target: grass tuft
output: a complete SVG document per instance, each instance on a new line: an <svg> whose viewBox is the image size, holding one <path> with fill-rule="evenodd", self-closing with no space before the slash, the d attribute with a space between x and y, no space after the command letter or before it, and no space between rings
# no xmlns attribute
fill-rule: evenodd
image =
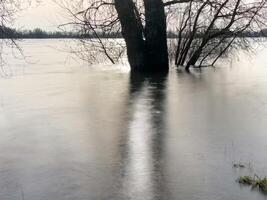
<svg viewBox="0 0 267 200"><path fill-rule="evenodd" d="M238 178L240 179L236 180L241 184L244 185L248 185L252 187L253 188L259 188L261 191L266 193L267 191L267 178L261 178L256 175L255 174L254 178L250 176L242 176Z"/></svg>

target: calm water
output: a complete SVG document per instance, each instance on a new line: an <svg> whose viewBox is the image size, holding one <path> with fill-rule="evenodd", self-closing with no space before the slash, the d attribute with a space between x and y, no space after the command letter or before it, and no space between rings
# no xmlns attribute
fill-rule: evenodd
<svg viewBox="0 0 267 200"><path fill-rule="evenodd" d="M67 53L52 49L51 46L59 48L64 46L64 41L50 40L33 40L23 42L25 54L30 56L28 63L9 57L9 66L2 68L0 83L0 199L5 200L259 200L267 198L264 194L246 187L241 187L235 180L241 175L252 175L267 176L267 160L266 156L267 142L267 49L258 49L258 53L251 57L241 55L229 64L222 64L216 69L193 70L191 74L173 70L165 77L145 77L133 75L119 66L113 67L107 65L90 67L67 57ZM239 162L245 163L249 168L243 169L234 169L232 165Z"/></svg>

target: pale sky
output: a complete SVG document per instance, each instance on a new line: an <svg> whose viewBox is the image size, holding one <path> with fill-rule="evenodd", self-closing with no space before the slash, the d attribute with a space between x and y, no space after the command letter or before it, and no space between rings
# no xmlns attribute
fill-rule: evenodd
<svg viewBox="0 0 267 200"><path fill-rule="evenodd" d="M15 23L15 27L18 28L25 29L42 28L42 29L50 31L57 30L57 26L67 21L63 18L66 17L65 13L57 4L52 1L54 0L46 0L41 2L40 5L33 4L29 7L27 8L23 11L19 13Z"/></svg>
<svg viewBox="0 0 267 200"><path fill-rule="evenodd" d="M23 11L18 14L15 25L16 28L25 29L29 29L40 28L45 30L50 31L58 30L57 27L60 23L61 24L68 22L66 12L58 5L53 1L55 0L41 0L43 1L39 4L41 5L36 5L36 3L34 3ZM254 0L245 0L245 2L252 2L256 0Z"/></svg>

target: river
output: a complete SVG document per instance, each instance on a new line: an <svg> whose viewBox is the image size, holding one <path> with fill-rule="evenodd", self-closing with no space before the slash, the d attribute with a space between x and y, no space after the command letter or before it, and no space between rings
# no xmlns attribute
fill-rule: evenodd
<svg viewBox="0 0 267 200"><path fill-rule="evenodd" d="M261 200L267 197L262 192L238 185L236 179L242 175L250 175L267 176L267 162L266 157L267 141L267 48L258 48L255 54L248 55L241 53L229 62L220 62L216 68L195 69L189 74L173 68L167 76L152 76L148 77L131 75L125 66L98 65L90 66L71 57L63 49L67 40L26 40L21 44L27 57L25 62L7 54L7 66L3 66L1 71L0 90L0 200L7 200ZM244 163L247 168L239 169L233 167L233 163Z"/></svg>

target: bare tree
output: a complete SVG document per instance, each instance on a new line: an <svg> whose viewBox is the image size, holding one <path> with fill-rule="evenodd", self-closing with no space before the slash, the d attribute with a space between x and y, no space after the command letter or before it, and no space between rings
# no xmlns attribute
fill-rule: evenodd
<svg viewBox="0 0 267 200"><path fill-rule="evenodd" d="M60 25L60 28L64 28L69 24L81 37L79 40L79 44L78 48L72 50L81 58L93 62L99 59L99 54L104 54L108 60L112 63L116 63L123 53L125 48L123 44L116 40L109 39L107 36L113 35L114 38L119 37L120 29L119 22L117 18L114 6L111 2L93 1L90 4L90 1L85 1L77 0L72 2L63 0L62 2L57 0L56 3L66 10L71 18L70 20L71 22L66 24Z"/></svg>
<svg viewBox="0 0 267 200"><path fill-rule="evenodd" d="M184 7L181 11L184 14L178 18L178 36L175 60L175 64L179 66L185 64L187 71L191 65L196 65L209 64L214 65L218 59L232 49L239 48L249 48L249 40L241 36L247 31L253 32L258 31L266 27L266 8L267 4L266 0L260 0L251 2L240 0L208 0L201 2L192 2Z"/></svg>
<svg viewBox="0 0 267 200"><path fill-rule="evenodd" d="M109 41L100 37L100 34L116 34L123 37L126 45L128 60L132 69L138 71L168 71L168 63L167 34L166 35L167 26L165 10L175 4L187 3L192 0L175 0L171 1L155 0L92 0L90 1L78 0L70 2L62 0L62 1L57 0L57 3L66 9L72 18L72 21L67 24L73 26L83 34L91 35L91 39L85 39L90 42L89 46L93 53L98 52L94 49L96 47L107 56L108 59L113 63L118 60L118 56L124 55L121 52L122 48L118 51L114 51L113 45L111 48ZM119 42L116 46L117 47L123 43Z"/></svg>
<svg viewBox="0 0 267 200"><path fill-rule="evenodd" d="M12 28L15 17L16 13L20 10L21 4L21 2L20 1L10 0L1 0L0 3L0 34L1 38L0 43L0 62L2 67L3 60L2 55L3 57L3 48L6 46L16 47L19 49L17 43L16 45L14 31L12 31L11 26Z"/></svg>
<svg viewBox="0 0 267 200"><path fill-rule="evenodd" d="M19 54L19 55L23 56L23 54L22 50L18 44L17 43L17 35L15 30L13 29L14 23L17 17L17 14L21 11L29 7L32 2L31 0L0 0L0 66L3 67L4 62L3 55L5 47L11 48L14 56ZM38 4L40 3L40 0L38 0L34 1Z"/></svg>
<svg viewBox="0 0 267 200"><path fill-rule="evenodd" d="M124 43L118 40L103 39L103 34L123 37L126 45L128 60L132 70L143 71L168 71L168 55L166 30L175 30L176 26L177 36L177 47L174 53L175 61L175 65L185 65L187 70L192 65L209 63L214 64L219 58L232 49L238 46L243 47L247 46L247 40L240 37L245 31L249 31L258 30L266 25L266 0L259 0L248 3L246 0L172 0L168 1L160 0L91 0L87 1L81 0L72 1L72 4L68 1L62 0L59 4L67 10L72 18L69 24L73 26L83 35L90 35L91 38L82 39L82 43L90 53L87 52L91 59L96 57L92 54L104 53L109 60L113 63L117 62L120 56L124 55Z"/></svg>

